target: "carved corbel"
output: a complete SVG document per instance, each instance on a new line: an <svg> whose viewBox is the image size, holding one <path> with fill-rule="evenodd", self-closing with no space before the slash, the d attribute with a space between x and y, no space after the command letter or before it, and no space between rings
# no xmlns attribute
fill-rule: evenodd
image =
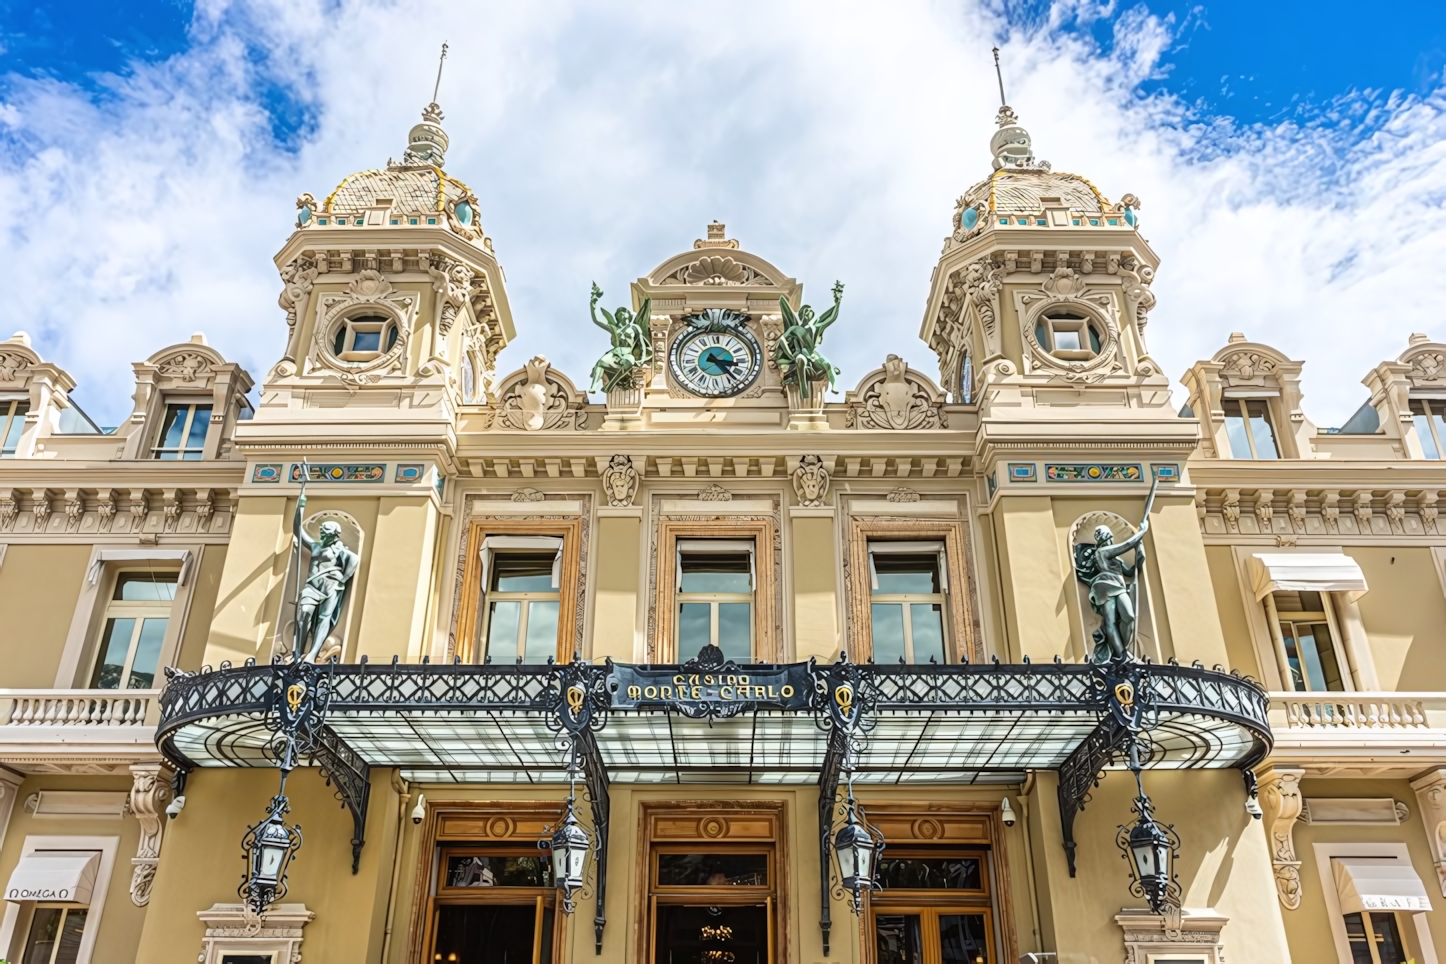
<svg viewBox="0 0 1446 964"><path fill-rule="evenodd" d="M65 503L66 527L67 532L78 532L84 513L84 500L78 488L65 489L64 499Z"/></svg>
<svg viewBox="0 0 1446 964"><path fill-rule="evenodd" d="M1240 493L1238 489L1226 489L1222 505L1222 513L1231 532L1239 532L1240 506Z"/></svg>
<svg viewBox="0 0 1446 964"><path fill-rule="evenodd" d="M1438 492L1434 490L1425 490L1419 498L1418 509L1425 531L1430 534L1437 534L1438 506Z"/></svg>
<svg viewBox="0 0 1446 964"><path fill-rule="evenodd" d="M130 765L133 783L129 798L129 808L140 824L140 836L136 856L132 858L133 872L129 895L136 906L145 907L149 901L160 852L164 827L164 812L171 799L173 772L162 763L144 763Z"/></svg>
<svg viewBox="0 0 1446 964"><path fill-rule="evenodd" d="M1290 492L1287 512L1293 531L1298 534L1303 534L1305 530L1306 508L1306 491L1298 489Z"/></svg>
<svg viewBox="0 0 1446 964"><path fill-rule="evenodd" d="M34 518L33 531L37 533L44 532L52 511L51 498L48 490L44 488L39 488L31 491L33 506L32 510Z"/></svg>
<svg viewBox="0 0 1446 964"><path fill-rule="evenodd" d="M18 511L18 499L13 489L8 488L0 488L0 531L10 531L13 527Z"/></svg>
<svg viewBox="0 0 1446 964"><path fill-rule="evenodd" d="M204 532L214 511L214 499L213 490L207 488L196 491L196 514L198 531Z"/></svg>
<svg viewBox="0 0 1446 964"><path fill-rule="evenodd" d="M1322 501L1321 514L1328 532L1334 534L1339 532L1339 504L1340 493L1335 490L1325 490L1322 494Z"/></svg>
<svg viewBox="0 0 1446 964"><path fill-rule="evenodd" d="M793 486L800 505L806 507L822 507L827 494L830 482L830 472L834 460L816 455L805 455L800 459L797 467L792 474Z"/></svg>
<svg viewBox="0 0 1446 964"><path fill-rule="evenodd" d="M285 311L288 328L288 340L283 359L294 363L296 350L295 341L299 318L304 316L311 291L319 272L318 264L312 258L300 257L284 265L280 273L284 288L278 299L278 305Z"/></svg>
<svg viewBox="0 0 1446 964"><path fill-rule="evenodd" d="M96 505L98 514L98 525L101 532L110 532L113 524L117 507L114 490L109 488L97 489Z"/></svg>
<svg viewBox="0 0 1446 964"><path fill-rule="evenodd" d="M1303 800L1299 784L1305 770L1274 767L1259 775L1260 798L1265 812L1265 821L1279 900L1284 908L1292 910L1299 908L1301 897L1300 862L1297 858L1293 838L1293 828L1302 811Z"/></svg>
<svg viewBox="0 0 1446 964"><path fill-rule="evenodd" d="M144 489L131 489L130 494L130 511L134 520L133 527L134 531L140 531L144 525L150 510L148 494Z"/></svg>
<svg viewBox="0 0 1446 964"><path fill-rule="evenodd" d="M1359 530L1363 534L1368 534L1371 530L1371 522L1373 515L1371 491L1367 490L1356 493L1353 511Z"/></svg>
<svg viewBox="0 0 1446 964"><path fill-rule="evenodd" d="M1270 533L1272 529L1272 524L1274 512L1273 503L1273 490L1262 489L1257 492L1254 505L1254 513L1263 533Z"/></svg>
<svg viewBox="0 0 1446 964"><path fill-rule="evenodd" d="M182 504L179 490L174 488L163 489L164 510L164 531L169 532L175 532L182 512Z"/></svg>
<svg viewBox="0 0 1446 964"><path fill-rule="evenodd" d="M1405 510L1404 505L1405 493L1401 491L1393 491L1388 494L1385 509L1386 515L1393 534L1405 535Z"/></svg>
<svg viewBox="0 0 1446 964"><path fill-rule="evenodd" d="M1446 769L1436 769L1410 782L1416 793L1438 877L1443 897L1446 897Z"/></svg>

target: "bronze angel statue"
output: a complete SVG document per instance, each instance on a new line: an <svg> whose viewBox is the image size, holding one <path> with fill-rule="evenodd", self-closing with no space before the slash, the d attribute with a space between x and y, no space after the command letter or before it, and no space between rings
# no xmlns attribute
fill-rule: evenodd
<svg viewBox="0 0 1446 964"><path fill-rule="evenodd" d="M597 361L592 370L590 392L602 390L606 392L635 387L635 372L640 368L650 365L652 361L652 348L649 336L642 326L650 317L650 299L645 299L636 315L623 305L611 314L604 308L602 314L607 323L598 320L598 302L604 293L594 282L591 294L590 310L592 322L610 334L611 348Z"/></svg>
<svg viewBox="0 0 1446 964"><path fill-rule="evenodd" d="M1134 534L1120 543L1115 543L1113 531L1106 525L1098 525L1094 532L1095 542L1078 544L1074 548L1074 566L1077 578L1088 586L1090 606L1101 618L1101 625L1094 633L1095 646L1090 659L1097 664L1132 658L1138 617L1138 588L1145 561L1144 538L1149 528L1149 518L1158 485L1158 478L1152 486L1146 502L1142 521ZM1123 555L1134 549L1134 563L1125 563Z"/></svg>
<svg viewBox="0 0 1446 964"><path fill-rule="evenodd" d="M782 371L785 384L792 382L797 389L800 398L810 398L812 384L826 380L831 389L834 385L834 377L839 371L819 350L824 332L837 318L844 286L837 280L832 289L834 304L821 315L816 317L811 306L803 305L796 315L784 297L779 300L785 328L775 347L775 362Z"/></svg>

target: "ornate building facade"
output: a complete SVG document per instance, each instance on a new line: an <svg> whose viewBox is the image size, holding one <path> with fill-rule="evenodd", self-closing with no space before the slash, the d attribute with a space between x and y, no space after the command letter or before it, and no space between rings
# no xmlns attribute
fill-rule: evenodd
<svg viewBox="0 0 1446 964"><path fill-rule="evenodd" d="M1446 346L1420 334L1364 377L1370 398L1344 427L1321 430L1304 414L1300 362L1241 335L1184 374L1184 408L1146 345L1158 268L1132 194L1113 204L1086 178L1051 171L1007 106L991 145L995 170L961 196L932 281L920 335L939 363L925 372L891 354L834 402L828 348L855 325L842 285L807 306L802 283L710 224L704 236L590 310L611 343L585 385L540 357L507 360L516 325L477 195L443 169L448 139L435 103L412 130L403 160L346 177L326 199L298 198L296 228L278 255L285 349L257 380L196 337L136 363L135 410L121 427L100 430L69 399L75 382L20 335L0 344L0 633L6 656L0 707L0 957L29 964L432 962L1011 962L1436 961L1446 887L1446 542L1436 503L1446 484Z"/></svg>

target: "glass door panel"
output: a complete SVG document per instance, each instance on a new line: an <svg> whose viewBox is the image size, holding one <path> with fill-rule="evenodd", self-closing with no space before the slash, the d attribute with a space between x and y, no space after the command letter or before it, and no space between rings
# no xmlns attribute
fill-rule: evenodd
<svg viewBox="0 0 1446 964"><path fill-rule="evenodd" d="M770 917L768 905L716 906L658 903L656 907L655 964L770 964Z"/></svg>
<svg viewBox="0 0 1446 964"><path fill-rule="evenodd" d="M900 908L901 913L879 907L873 913L876 952L875 964L998 964L991 952L991 930L988 910L951 907L926 907Z"/></svg>
<svg viewBox="0 0 1446 964"><path fill-rule="evenodd" d="M940 914L938 918L938 929L940 941L940 964L989 964L986 919L982 913L970 914Z"/></svg>
<svg viewBox="0 0 1446 964"><path fill-rule="evenodd" d="M432 962L443 964L534 964L551 960L552 909L544 909L540 923L536 905L473 904L439 906Z"/></svg>
<svg viewBox="0 0 1446 964"><path fill-rule="evenodd" d="M923 964L921 921L919 914L906 914L896 915L880 913L876 915L876 964Z"/></svg>

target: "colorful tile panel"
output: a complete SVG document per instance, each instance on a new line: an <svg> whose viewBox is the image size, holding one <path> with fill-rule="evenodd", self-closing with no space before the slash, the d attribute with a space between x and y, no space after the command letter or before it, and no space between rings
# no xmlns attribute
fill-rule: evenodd
<svg viewBox="0 0 1446 964"><path fill-rule="evenodd" d="M1085 464L1046 464L1045 479L1054 482L1137 482L1143 480L1144 474L1140 464L1089 463Z"/></svg>
<svg viewBox="0 0 1446 964"><path fill-rule="evenodd" d="M282 476L283 466L279 464L258 464L253 467L252 483L280 483Z"/></svg>
<svg viewBox="0 0 1446 964"><path fill-rule="evenodd" d="M363 483L384 482L386 464L309 464L308 482L354 482ZM298 483L302 480L302 463L291 463L289 477L291 482Z"/></svg>

